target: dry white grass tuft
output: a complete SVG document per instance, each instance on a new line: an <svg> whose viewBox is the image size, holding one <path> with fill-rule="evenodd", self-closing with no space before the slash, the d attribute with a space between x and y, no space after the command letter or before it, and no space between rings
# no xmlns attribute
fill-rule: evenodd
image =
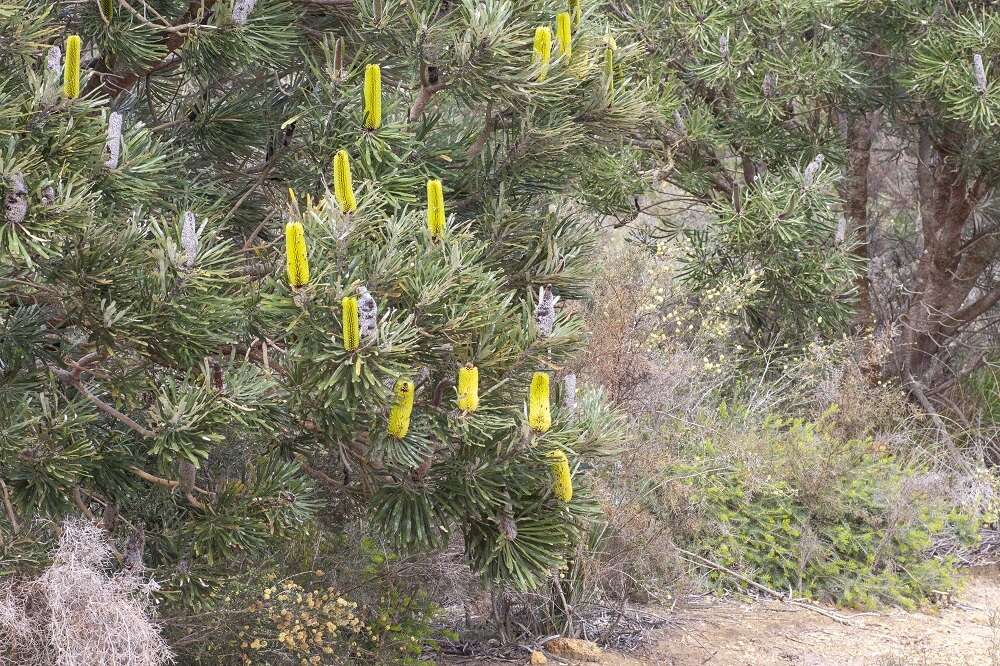
<svg viewBox="0 0 1000 666"><path fill-rule="evenodd" d="M156 666L173 662L173 657L152 617L150 594L155 585L128 573L108 574L113 549L104 531L84 520L70 520L65 523L51 566L35 581L6 582L0 590L0 641L10 653L0 654L0 665L15 664L26 666L53 664L60 666Z"/></svg>

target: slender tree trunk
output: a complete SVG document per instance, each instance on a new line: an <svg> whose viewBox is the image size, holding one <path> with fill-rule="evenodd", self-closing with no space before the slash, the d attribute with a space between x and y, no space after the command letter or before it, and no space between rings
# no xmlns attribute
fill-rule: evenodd
<svg viewBox="0 0 1000 666"><path fill-rule="evenodd" d="M869 176L872 143L877 132L881 113L877 110L851 117L847 121L848 160L844 183L840 191L844 201L844 214L847 221L847 235L852 241L852 253L861 260L862 268L856 279L858 302L854 320L855 327L862 331L874 324L871 296L871 283L869 277L869 239L871 234L868 211L869 189Z"/></svg>

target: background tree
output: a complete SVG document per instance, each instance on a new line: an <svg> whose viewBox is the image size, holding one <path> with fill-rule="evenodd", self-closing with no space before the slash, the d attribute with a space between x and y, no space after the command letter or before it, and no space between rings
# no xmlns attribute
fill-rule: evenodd
<svg viewBox="0 0 1000 666"><path fill-rule="evenodd" d="M470 564L490 581L532 588L561 566L596 509L581 462L615 448L617 422L594 394L576 401L558 386L582 332L564 304L586 296L597 239L593 191L609 193L601 213L633 205L612 175L626 170L620 142L656 117L629 75L638 55L625 42L615 45L597 8L587 7L556 32L556 14L569 8L554 2L190 2L164 1L56 3L23 0L0 4L3 112L0 116L6 203L0 271L2 375L0 461L8 561L29 561L24 535L34 518L80 513L114 532L125 566L151 568L167 599L210 605L221 586L330 513L366 509L400 548L433 548L460 531ZM70 34L82 37L80 91L59 89L68 62L54 51ZM478 368L478 410L457 409L456 373L468 364ZM531 405L551 402L551 428L541 427L525 410L536 373L548 373L549 397L533 391ZM538 26L551 26L551 53L532 53ZM563 468L552 469L555 452L565 453L574 471L570 498ZM443 183L441 203L427 180Z"/></svg>
<svg viewBox="0 0 1000 666"><path fill-rule="evenodd" d="M691 277L700 285L753 268L761 281L757 300L749 302L749 331L790 339L808 337L814 328L832 333L851 321L857 330L874 326L892 333L894 352L887 371L910 383L943 386L981 361L983 353L967 353L969 343L982 348L995 338L995 307L1000 297L995 278L997 228L991 202L997 179L997 87L993 76L1000 48L997 17L986 2L843 2L824 3L780 1L621 3L617 17L643 38L651 72L665 71L661 107L675 118L648 147L659 146L664 192L649 201L666 212L668 232L684 231L693 241ZM676 210L693 206L707 214L708 226L685 224Z"/></svg>

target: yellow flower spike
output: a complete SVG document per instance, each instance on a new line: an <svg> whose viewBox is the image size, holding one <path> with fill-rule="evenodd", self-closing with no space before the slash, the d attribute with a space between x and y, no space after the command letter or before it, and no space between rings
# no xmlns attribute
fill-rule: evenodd
<svg viewBox="0 0 1000 666"><path fill-rule="evenodd" d="M395 438L401 439L405 437L408 432L414 399L414 387L413 382L407 379L401 379L396 382L394 389L394 400L390 410L388 425L388 433Z"/></svg>
<svg viewBox="0 0 1000 666"><path fill-rule="evenodd" d="M470 413L477 411L479 404L478 383L478 368L470 363L458 370L458 397L457 404L458 408L464 412Z"/></svg>
<svg viewBox="0 0 1000 666"><path fill-rule="evenodd" d="M342 314L343 342L344 348L348 351L356 351L360 346L361 335L360 332L360 321L358 303L357 298L348 296L342 299Z"/></svg>
<svg viewBox="0 0 1000 666"><path fill-rule="evenodd" d="M290 222L285 225L286 256L288 279L290 285L296 288L306 285L310 278L306 243L302 224L298 222Z"/></svg>
<svg viewBox="0 0 1000 666"><path fill-rule="evenodd" d="M575 24L579 24L582 19L582 0L569 0L569 8L573 18Z"/></svg>
<svg viewBox="0 0 1000 666"><path fill-rule="evenodd" d="M614 73L614 52L616 48L616 42L610 34L606 38L606 44L604 56L604 74L609 105L613 97L615 88Z"/></svg>
<svg viewBox="0 0 1000 666"><path fill-rule="evenodd" d="M445 213L442 182L437 179L427 180L426 188L427 190L427 223L430 233L433 238L438 239L443 236L445 228Z"/></svg>
<svg viewBox="0 0 1000 666"><path fill-rule="evenodd" d="M572 499L573 489L571 473L568 459L564 452L556 450L548 453L546 457L550 459L550 470L552 477L554 495L563 502L568 502Z"/></svg>
<svg viewBox="0 0 1000 666"><path fill-rule="evenodd" d="M529 396L529 424L532 430L541 433L547 432L551 426L549 379L548 373L542 372L535 372L532 379Z"/></svg>
<svg viewBox="0 0 1000 666"><path fill-rule="evenodd" d="M551 30L545 26L541 26L536 28L534 40L534 62L539 66L538 77L537 81L544 81L547 76L551 55L551 49L552 41Z"/></svg>
<svg viewBox="0 0 1000 666"><path fill-rule="evenodd" d="M381 127L382 107L382 100L380 67L374 64L370 64L365 67L364 84L364 126L369 129L377 129Z"/></svg>
<svg viewBox="0 0 1000 666"><path fill-rule="evenodd" d="M100 0L100 7L104 18L110 21L114 15L114 10L115 0Z"/></svg>
<svg viewBox="0 0 1000 666"><path fill-rule="evenodd" d="M351 213L357 209L357 203L353 189L349 155L346 150L341 149L336 153L333 164L334 195L340 210L346 213Z"/></svg>
<svg viewBox="0 0 1000 666"><path fill-rule="evenodd" d="M82 42L80 37L76 35L72 35L67 38L66 43L64 67L63 93L65 98L70 99L78 98L80 91L80 62Z"/></svg>
<svg viewBox="0 0 1000 666"><path fill-rule="evenodd" d="M569 13L563 12L557 15L556 20L556 27L557 39L560 53L568 59L572 54L572 20Z"/></svg>

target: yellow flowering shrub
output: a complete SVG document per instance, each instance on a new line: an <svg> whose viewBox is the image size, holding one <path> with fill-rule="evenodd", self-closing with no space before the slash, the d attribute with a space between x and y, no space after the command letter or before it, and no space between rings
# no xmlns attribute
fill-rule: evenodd
<svg viewBox="0 0 1000 666"><path fill-rule="evenodd" d="M345 656L361 657L373 634L371 626L360 619L357 612L358 604L339 595L333 587L320 587L310 590L293 580L286 580L265 588L248 609L257 622L245 625L239 633L240 656L244 664L265 664L282 663L321 664L342 663Z"/></svg>

